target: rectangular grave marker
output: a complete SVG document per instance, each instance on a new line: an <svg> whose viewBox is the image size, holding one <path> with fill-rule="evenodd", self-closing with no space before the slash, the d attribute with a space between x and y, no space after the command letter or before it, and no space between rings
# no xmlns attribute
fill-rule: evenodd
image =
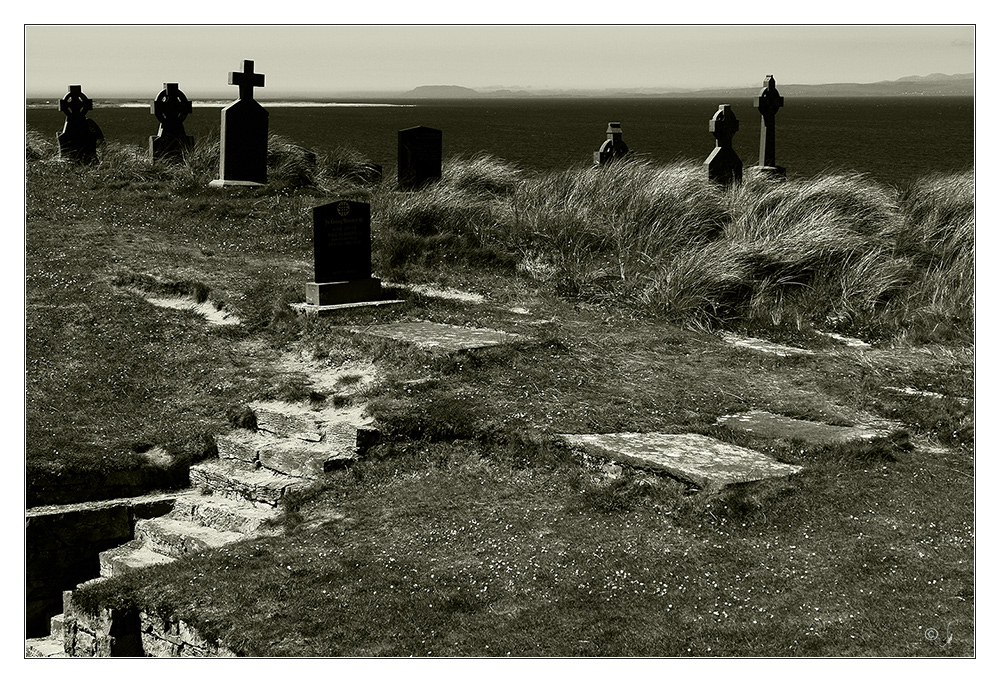
<svg viewBox="0 0 1000 683"><path fill-rule="evenodd" d="M322 306L344 304L378 300L381 296L381 281L372 277L370 204L346 200L341 200L313 208L314 266L315 281L306 284L306 300L308 304Z"/></svg>
<svg viewBox="0 0 1000 683"><path fill-rule="evenodd" d="M400 189L407 190L417 189L429 182L440 179L442 174L442 131L424 126L418 126L398 131L398 166L397 179Z"/></svg>

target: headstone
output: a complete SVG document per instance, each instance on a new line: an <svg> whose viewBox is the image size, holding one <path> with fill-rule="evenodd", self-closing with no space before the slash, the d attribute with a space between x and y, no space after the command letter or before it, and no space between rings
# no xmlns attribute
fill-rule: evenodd
<svg viewBox="0 0 1000 683"><path fill-rule="evenodd" d="M603 142L598 151L594 152L594 164L598 166L602 166L614 160L623 158L629 153L629 149L622 139L622 130L619 122L609 122L607 130L607 139Z"/></svg>
<svg viewBox="0 0 1000 683"><path fill-rule="evenodd" d="M440 179L442 174L442 131L424 126L418 126L398 131L398 172L397 177L399 188L405 190L418 189L426 183Z"/></svg>
<svg viewBox="0 0 1000 683"><path fill-rule="evenodd" d="M710 180L725 184L741 183L743 164L733 148L732 138L739 129L739 123L729 104L720 104L718 110L709 122L709 130L716 139L716 147L704 163Z"/></svg>
<svg viewBox="0 0 1000 683"><path fill-rule="evenodd" d="M379 300L381 296L381 281L372 277L370 204L346 200L340 200L313 208L314 262L315 281L306 284L306 303L315 306L327 306Z"/></svg>
<svg viewBox="0 0 1000 683"><path fill-rule="evenodd" d="M155 160L180 160L193 146L193 138L186 135L182 122L192 111L192 104L178 87L178 83L164 83L163 88L151 104L151 112L160 123L157 135L149 138L150 159Z"/></svg>
<svg viewBox="0 0 1000 683"><path fill-rule="evenodd" d="M69 85L69 92L59 101L59 110L66 116L63 131L57 135L60 157L82 163L92 163L97 161L97 144L103 140L103 135L96 123L87 118L87 114L93 107L92 100L83 93L80 85Z"/></svg>
<svg viewBox="0 0 1000 683"><path fill-rule="evenodd" d="M763 82L763 87L759 96L754 99L754 105L761 114L761 126L758 169L763 172L781 176L785 175L785 169L776 165L775 158L775 116L779 108L783 107L783 100L775 86L775 81L772 75L767 75Z"/></svg>
<svg viewBox="0 0 1000 683"><path fill-rule="evenodd" d="M244 59L241 72L229 72L229 84L239 86L239 99L224 108L221 114L220 178L209 183L213 186L239 185L252 186L267 184L268 113L253 97L253 87L264 87L264 74L254 73L254 61Z"/></svg>

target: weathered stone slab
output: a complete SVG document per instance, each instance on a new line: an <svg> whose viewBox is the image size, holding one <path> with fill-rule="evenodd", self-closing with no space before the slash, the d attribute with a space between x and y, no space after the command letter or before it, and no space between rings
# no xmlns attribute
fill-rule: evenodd
<svg viewBox="0 0 1000 683"><path fill-rule="evenodd" d="M236 429L229 433L216 436L216 442L219 458L245 470L251 471L259 467L259 456L260 438L255 431L243 429Z"/></svg>
<svg viewBox="0 0 1000 683"><path fill-rule="evenodd" d="M236 532L215 530L187 520L164 518L142 520L136 524L136 540L143 541L152 551L173 557L179 557L230 544L245 539L247 535Z"/></svg>
<svg viewBox="0 0 1000 683"><path fill-rule="evenodd" d="M260 530L268 520L274 517L274 508L255 504L249 501L236 500L220 496L204 496L197 499L186 500L176 506L170 517L177 519L188 520L218 530L252 534Z"/></svg>
<svg viewBox="0 0 1000 683"><path fill-rule="evenodd" d="M424 321L375 325L362 329L355 329L356 332L402 341L424 348L451 352L489 347L502 344L523 341L525 336L489 329L469 328Z"/></svg>
<svg viewBox="0 0 1000 683"><path fill-rule="evenodd" d="M25 657L30 658L55 658L70 657L65 651L63 642L61 637L57 638L53 636L29 639L25 640Z"/></svg>
<svg viewBox="0 0 1000 683"><path fill-rule="evenodd" d="M805 355L814 355L815 351L780 344L768 341L750 337L744 337L728 333L724 333L722 337L726 342L736 346L750 349L785 357Z"/></svg>
<svg viewBox="0 0 1000 683"><path fill-rule="evenodd" d="M247 471L229 461L215 460L196 464L191 467L189 474L192 485L210 489L224 497L249 500L275 506L286 492L308 486L309 480L284 475L268 470Z"/></svg>
<svg viewBox="0 0 1000 683"><path fill-rule="evenodd" d="M317 442L322 439L322 429L318 419L314 414L282 402L258 402L250 405L251 410L255 413L258 429L269 432L278 436L298 439L306 441Z"/></svg>
<svg viewBox="0 0 1000 683"><path fill-rule="evenodd" d="M140 540L134 540L119 547L104 551L99 554L100 568L100 576L109 578L120 575L125 572L143 567L171 562L174 558L155 551Z"/></svg>
<svg viewBox="0 0 1000 683"><path fill-rule="evenodd" d="M260 462L263 467L291 476L309 478L315 478L327 472L347 464L356 458L355 448L356 428L346 440L334 437L328 432L322 443L314 444L292 440L277 441L260 450Z"/></svg>
<svg viewBox="0 0 1000 683"><path fill-rule="evenodd" d="M743 414L723 416L717 419L718 424L767 438L797 440L815 444L833 444L861 440L868 440L886 436L899 426L892 423L884 423L877 425L837 426L811 421L791 418L763 411L756 410Z"/></svg>
<svg viewBox="0 0 1000 683"><path fill-rule="evenodd" d="M571 445L581 448L592 455L646 469L662 471L678 479L704 487L718 487L730 484L791 475L801 471L801 467L780 462L765 454L696 434L629 433L606 434L565 434L559 435Z"/></svg>

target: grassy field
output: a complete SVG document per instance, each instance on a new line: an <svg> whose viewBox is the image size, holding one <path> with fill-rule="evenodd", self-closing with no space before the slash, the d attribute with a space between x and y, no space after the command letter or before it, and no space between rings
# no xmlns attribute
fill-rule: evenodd
<svg viewBox="0 0 1000 683"><path fill-rule="evenodd" d="M137 150L111 146L97 166L81 168L54 161L51 145L29 131L27 170L27 504L103 495L138 470L137 488L175 487L188 463L214 455L214 440L253 399L307 400L307 378L281 370L281 357L376 364L380 380L362 393L386 438L350 471L334 473L284 507L284 532L102 583L79 597L85 604L135 604L180 616L240 654L260 656L371 655L594 656L972 656L974 651L974 402L974 310L974 179L972 173L926 179L899 194L858 175L748 182L732 191L707 185L696 166L635 163L535 176L489 156L447 160L443 181L416 193L398 193L354 152L315 153L272 137L268 188L220 192L206 187L217 171L217 145L203 143L182 167L150 165ZM474 304L406 294L406 306L313 319L295 317L286 304L301 300L312 270L310 207L342 196L372 202L375 272L389 281L446 285L485 295L486 304ZM767 452L807 469L792 478L703 492L626 467L620 474L572 455L553 434L616 431L699 432ZM755 438L714 426L717 416L755 408L840 425L870 414L902 422L908 437L834 448ZM526 337L508 348L443 355L349 333L348 327L400 318L506 330ZM141 294L192 296L240 316L240 326L210 326L202 316L152 307ZM783 358L732 347L719 340L719 331L734 331L814 349L814 357ZM840 346L820 332L857 335L875 344L870 350ZM66 487L76 477L107 482L104 488ZM945 397L901 394L900 386Z"/></svg>

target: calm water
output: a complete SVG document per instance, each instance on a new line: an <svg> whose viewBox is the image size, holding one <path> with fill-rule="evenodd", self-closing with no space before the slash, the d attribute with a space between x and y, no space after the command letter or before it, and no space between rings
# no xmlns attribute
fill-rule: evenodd
<svg viewBox="0 0 1000 683"><path fill-rule="evenodd" d="M722 100L701 98L665 98L661 99L537 99L429 100L410 106L349 107L284 106L263 102L270 115L270 130L306 146L325 150L354 149L389 170L396 161L396 134L399 129L420 125L442 129L445 156L488 152L527 169L546 170L589 164L611 121L621 121L625 141L632 150L657 162L705 159L715 145L707 124ZM974 100L970 98L785 98L786 105L777 114L776 157L791 175L809 176L832 170L865 171L884 183L900 185L929 173L967 170L974 165ZM147 107L102 107L98 101L89 116L100 125L107 139L145 146L158 125ZM742 126L733 143L746 167L757 163L761 119L749 99L729 101ZM196 107L185 123L186 131L197 138L218 134L221 107ZM54 101L45 108L27 108L27 127L55 136L64 120Z"/></svg>

